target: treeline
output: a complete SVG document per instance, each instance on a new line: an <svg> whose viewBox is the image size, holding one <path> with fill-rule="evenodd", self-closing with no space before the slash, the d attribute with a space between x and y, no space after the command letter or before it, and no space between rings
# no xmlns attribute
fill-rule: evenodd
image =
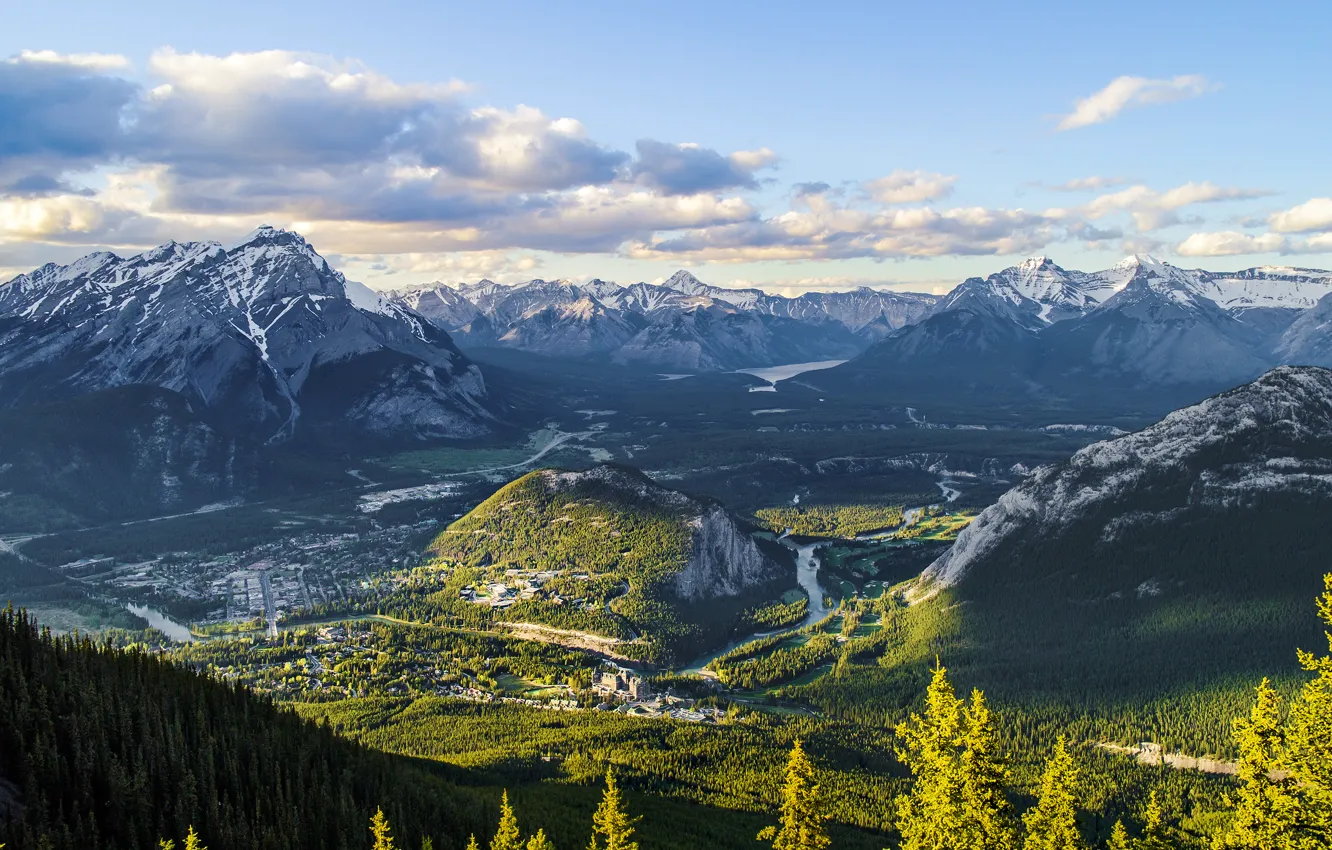
<svg viewBox="0 0 1332 850"><path fill-rule="evenodd" d="M852 538L860 534L894 528L902 524L905 510L899 505L857 504L805 505L759 509L754 515L771 529L779 533L788 529L794 536Z"/></svg>

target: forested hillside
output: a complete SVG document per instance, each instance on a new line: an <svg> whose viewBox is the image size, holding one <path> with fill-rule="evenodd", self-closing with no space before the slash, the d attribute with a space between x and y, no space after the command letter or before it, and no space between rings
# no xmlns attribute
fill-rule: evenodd
<svg viewBox="0 0 1332 850"><path fill-rule="evenodd" d="M404 836L431 836L439 848L459 847L489 819L489 806L452 786L440 769L419 767L353 744L260 699L154 657L39 631L24 613L9 609L0 615L0 812L0 842L16 850L147 850L164 837L182 840L191 824L215 850L362 850L370 816L381 805Z"/></svg>

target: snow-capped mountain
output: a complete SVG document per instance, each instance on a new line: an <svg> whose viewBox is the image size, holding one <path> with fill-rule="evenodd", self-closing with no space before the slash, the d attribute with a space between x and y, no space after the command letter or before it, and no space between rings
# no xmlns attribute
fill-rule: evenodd
<svg viewBox="0 0 1332 850"><path fill-rule="evenodd" d="M1251 383L1170 414L1160 422L1138 432L1088 446L1063 463L1040 468L1030 478L1001 497L961 533L953 547L923 573L915 595L926 596L983 572L1002 581L1002 570L1041 558L1049 561L1049 570L1079 570L1078 564L1061 567L1060 555L1095 547L1131 547L1218 516L1236 518L1262 505L1332 499L1332 371L1313 367L1279 367ZM1149 592L1160 592L1164 576L1126 576L1124 590L1130 593L1150 580ZM1124 570L1137 565L1128 557Z"/></svg>
<svg viewBox="0 0 1332 850"><path fill-rule="evenodd" d="M196 412L231 432L271 442L287 440L302 430L400 439L478 435L490 428L486 386L478 368L457 350L446 333L409 308L342 277L297 234L264 226L230 249L216 243L168 244L129 258L98 252L64 267L50 264L0 286L0 405L17 406L132 384L155 386L181 394Z"/></svg>
<svg viewBox="0 0 1332 850"><path fill-rule="evenodd" d="M876 339L921 317L935 301L934 296L863 289L845 293L808 293L797 298L769 295L758 289L731 289L708 285L682 269L660 284L640 282L625 286L597 279L584 283L536 280L505 287L489 281L453 286L437 284L387 294L391 300L419 312L468 347L499 345L550 355L576 357L615 351L620 362L646 362L698 370L725 369L851 356ZM620 338L623 351L612 343Z"/></svg>
<svg viewBox="0 0 1332 850"><path fill-rule="evenodd" d="M1119 398L1122 410L1161 411L1254 378L1277 364L1332 364L1332 347L1323 343L1327 322L1318 301L1332 291L1332 272L1284 267L1260 267L1231 273L1183 269L1149 256L1135 255L1103 271L1088 273L1063 269L1041 256L985 278L969 278L937 302L923 319L893 332L852 361L829 374L827 383L892 392L929 388L933 400L944 400L949 387L963 394L1035 399L1106 410L1105 398Z"/></svg>

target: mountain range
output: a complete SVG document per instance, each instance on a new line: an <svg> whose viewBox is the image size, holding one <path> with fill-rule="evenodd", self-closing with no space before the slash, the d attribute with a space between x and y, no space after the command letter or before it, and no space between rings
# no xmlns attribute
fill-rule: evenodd
<svg viewBox="0 0 1332 850"><path fill-rule="evenodd" d="M860 288L848 293L808 293L795 298L771 295L757 289L729 289L707 285L682 269L660 284L640 283L624 286L600 280L579 283L537 280L506 287L487 280L454 287L439 283L389 293L390 301L421 313L465 347L504 347L554 356L577 357L608 354L614 361L687 371L714 371L851 357L879 338L922 317L935 301L935 296Z"/></svg>
<svg viewBox="0 0 1332 850"><path fill-rule="evenodd" d="M230 248L214 242L170 243L128 258L100 251L63 267L51 263L0 286L0 406L11 407L47 402L128 385L148 385L181 395L192 412L224 431L261 442L280 443L302 433L348 438L415 439L476 436L490 430L496 418L482 374L438 327L337 272L297 233L264 227Z"/></svg>
<svg viewBox="0 0 1332 850"><path fill-rule="evenodd" d="M937 302L920 321L896 330L841 367L824 373L826 386L908 393L944 387L957 398L1005 397L1028 400L1113 398L1126 407L1143 397L1161 398L1167 409L1254 378L1278 364L1332 365L1332 354L1323 331L1332 308L1332 272L1286 267L1259 267L1231 273L1182 269L1148 256L1132 256L1104 271L1088 273L1063 269L1045 257L1034 258L985 278L969 278Z"/></svg>

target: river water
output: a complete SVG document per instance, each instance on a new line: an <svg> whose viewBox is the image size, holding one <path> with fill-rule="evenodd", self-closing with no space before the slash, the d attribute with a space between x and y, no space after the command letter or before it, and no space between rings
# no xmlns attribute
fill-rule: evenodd
<svg viewBox="0 0 1332 850"><path fill-rule="evenodd" d="M824 602L824 595L817 576L820 564L816 549L825 543L813 543L796 547L797 561L797 581L808 597L809 604L807 616L800 624L782 629L755 633L735 640L723 647L695 660L679 672L686 674L700 674L717 658L742 646L764 638L796 631L820 620L827 616L828 610Z"/></svg>
<svg viewBox="0 0 1332 850"><path fill-rule="evenodd" d="M158 610L130 603L125 606L132 613L148 621L150 626L162 632L170 639L181 642L193 642L198 639L191 634L188 627L172 619L164 613Z"/></svg>

